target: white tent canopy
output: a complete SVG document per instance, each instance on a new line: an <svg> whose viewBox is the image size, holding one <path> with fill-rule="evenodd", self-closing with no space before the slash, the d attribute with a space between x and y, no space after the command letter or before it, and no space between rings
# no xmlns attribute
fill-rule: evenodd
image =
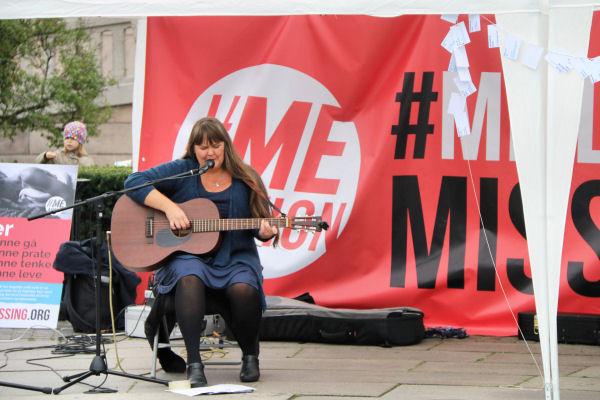
<svg viewBox="0 0 600 400"><path fill-rule="evenodd" d="M236 0L79 0L0 0L0 16L4 19L91 16L120 17L150 16L201 15L291 15L314 14L359 14L390 17L405 14L444 14L449 13L462 14L545 13L551 8L590 7L600 5L599 0L481 0L477 1L459 0L450 1L436 0L319 0L258 0L252 1Z"/></svg>
<svg viewBox="0 0 600 400"><path fill-rule="evenodd" d="M523 202L524 214L541 343L547 398L559 399L559 381L557 339L557 312L563 240L579 124L583 89L583 79L575 73L563 74L545 64L536 71L520 67L516 63L503 58L503 65L515 155ZM574 8L550 9L548 14L533 14L497 15L497 22L500 27L546 49L564 48L571 54L587 54L593 10L591 6Z"/></svg>
<svg viewBox="0 0 600 400"><path fill-rule="evenodd" d="M582 100L583 80L575 71L561 74L543 62L537 71L527 69L510 60L502 60L518 175L520 180L539 329L547 399L559 399L559 379L556 323L563 238ZM478 1L406 0L257 0L252 2L240 0L0 0L0 19L66 17L127 17L205 15L261 15L356 14L389 17L407 14L495 14L499 29L521 37L528 42L548 49L561 48L573 55L587 54L593 10L600 6L600 0L482 0ZM134 109L136 101L142 97L134 96Z"/></svg>

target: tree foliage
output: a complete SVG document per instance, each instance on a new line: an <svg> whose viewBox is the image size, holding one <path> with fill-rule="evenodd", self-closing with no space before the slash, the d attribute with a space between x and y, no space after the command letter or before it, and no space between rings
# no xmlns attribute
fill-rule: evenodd
<svg viewBox="0 0 600 400"><path fill-rule="evenodd" d="M19 133L35 130L41 132L51 145L58 146L62 144L62 128L68 121L77 120L85 122L88 129L88 135L93 136L97 133L98 126L110 118L111 108L101 96L105 87L113 82L102 76L95 50L86 29L80 24L71 28L63 19L28 19L26 20L0 20L0 130L3 136L12 139Z"/></svg>

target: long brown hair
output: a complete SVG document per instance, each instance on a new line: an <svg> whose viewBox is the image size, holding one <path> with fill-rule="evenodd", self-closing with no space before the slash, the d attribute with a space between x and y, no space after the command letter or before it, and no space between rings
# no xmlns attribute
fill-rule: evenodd
<svg viewBox="0 0 600 400"><path fill-rule="evenodd" d="M233 177L242 180L247 183L251 183L262 192L265 198L261 197L255 190L251 190L250 199L250 209L252 217L259 218L267 218L272 217L271 207L265 199L269 197L261 177L252 166L244 162L233 145L231 138L225 127L218 119L211 117L204 117L197 121L194 125L190 134L185 152L182 158L189 158L198 161L194 151L194 145L201 145L206 140L209 144L224 143L224 159L222 167L225 170ZM279 231L274 240L273 244L276 245L279 240Z"/></svg>

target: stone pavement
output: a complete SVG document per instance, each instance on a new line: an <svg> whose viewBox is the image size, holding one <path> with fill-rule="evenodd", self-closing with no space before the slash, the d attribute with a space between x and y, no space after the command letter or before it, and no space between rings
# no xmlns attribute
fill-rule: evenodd
<svg viewBox="0 0 600 400"><path fill-rule="evenodd" d="M490 399L517 400L544 399L541 357L538 342L528 342L531 353L524 341L511 337L472 336L464 339L449 339L429 338L416 345L387 348L372 346L358 346L284 342L261 342L261 378L259 382L243 384L255 388L253 393L212 395L211 400L231 399L242 400L268 399L277 400L293 399L312 400L406 399L427 400L438 399L451 400ZM47 329L0 329L0 399L40 399L57 396L66 399L127 399L144 400L185 398L184 395L167 392L165 385L112 374L93 375L57 394L49 394L6 386L6 384L20 384L38 387L61 388L65 383L61 377L89 371L96 346L91 342L92 354L52 354L62 350L59 332ZM559 344L561 400L596 400L600 398L600 346L571 345ZM119 371L117 356L124 371L135 376L149 376L152 364L152 353L145 339L125 337L122 333L117 339L117 344L105 343L109 371ZM239 365L208 364L206 374L210 385L227 383L239 385ZM239 348L235 347L212 353L209 362L238 362L241 356ZM168 374L159 369L156 377L168 381L185 379L184 374ZM96 385L117 390L113 393L90 394L86 392ZM79 338L62 320L58 326L63 335ZM176 347L175 351L182 353L184 348Z"/></svg>

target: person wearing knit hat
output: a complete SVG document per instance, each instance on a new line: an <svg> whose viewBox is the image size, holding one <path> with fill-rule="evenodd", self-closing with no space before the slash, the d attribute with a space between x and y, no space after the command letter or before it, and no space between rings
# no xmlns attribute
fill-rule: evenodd
<svg viewBox="0 0 600 400"><path fill-rule="evenodd" d="M93 161L84 148L84 143L87 136L87 132L85 124L79 121L72 121L65 125L63 132L63 141L64 145L62 149L54 151L46 151L37 156L35 162L45 164L60 164L86 166L94 165Z"/></svg>

